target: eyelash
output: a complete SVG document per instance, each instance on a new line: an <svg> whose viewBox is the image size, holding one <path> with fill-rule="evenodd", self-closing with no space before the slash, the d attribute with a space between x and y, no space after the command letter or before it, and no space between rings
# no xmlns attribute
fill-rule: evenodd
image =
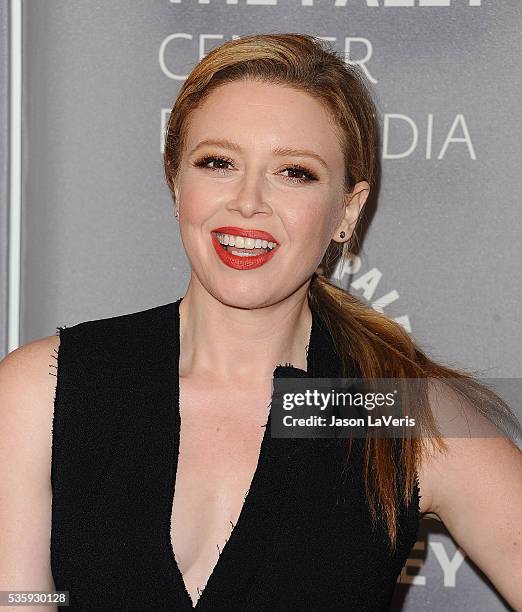
<svg viewBox="0 0 522 612"><path fill-rule="evenodd" d="M289 166L283 169L283 171L292 170L305 174L307 178L284 177L284 179L292 183L306 183L318 180L316 176L309 169L297 164L295 165ZM226 163L233 164L231 159L221 156L206 156L192 164L196 167L202 167L215 172L223 171L226 169L220 168L216 168L206 167L206 165L212 161L218 161Z"/></svg>

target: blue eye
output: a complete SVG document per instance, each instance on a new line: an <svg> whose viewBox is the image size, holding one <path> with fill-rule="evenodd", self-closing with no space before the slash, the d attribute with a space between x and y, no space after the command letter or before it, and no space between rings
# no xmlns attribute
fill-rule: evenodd
<svg viewBox="0 0 522 612"><path fill-rule="evenodd" d="M233 164L233 160L222 156L207 156L193 163L194 167L200 167L208 169L215 172L225 173L227 169L222 167L210 167L208 164L216 162L220 164ZM285 168L281 171L290 171L304 176L304 178L290 177L283 177L288 181L295 183L308 183L319 179L308 169L300 165L293 165Z"/></svg>

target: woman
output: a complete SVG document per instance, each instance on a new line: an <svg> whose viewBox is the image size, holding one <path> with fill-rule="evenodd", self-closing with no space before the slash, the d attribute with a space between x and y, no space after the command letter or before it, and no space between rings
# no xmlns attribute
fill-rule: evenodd
<svg viewBox="0 0 522 612"><path fill-rule="evenodd" d="M9 354L0 367L3 454L11 451L10 472L1 479L1 521L8 534L0 543L0 586L4 589L69 589L72 609L269 610L381 610L389 608L395 583L415 539L421 515L435 514L514 608L522 610L520 517L522 460L519 449L508 438L445 438L439 435L443 412L432 410L436 394L454 419L459 417L447 379L453 379L472 410L493 421L512 416L503 401L468 375L432 361L397 323L327 282L320 264L348 248L377 172L376 112L361 75L310 35L248 35L215 48L195 67L180 90L168 124L164 157L166 178L176 203L175 214L193 273L184 298L149 310L59 329L60 335L35 341ZM271 438L269 432L273 377L419 378L434 381L415 409L423 437L406 439L308 440ZM49 353L57 355L56 389L42 376Z"/></svg>

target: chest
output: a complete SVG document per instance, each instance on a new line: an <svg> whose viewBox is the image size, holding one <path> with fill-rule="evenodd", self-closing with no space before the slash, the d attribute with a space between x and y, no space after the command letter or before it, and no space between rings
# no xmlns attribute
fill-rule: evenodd
<svg viewBox="0 0 522 612"><path fill-rule="evenodd" d="M190 610L197 601L199 610L238 609L247 611L333 609L342 601L343 609L377 609L388 601L408 550L415 540L418 521L414 511L401 515L402 544L396 555L389 556L383 532L373 533L364 501L361 461L355 457L349 480L339 490L337 475L341 459L340 449L321 440L273 439L265 430L271 398L271 380L262 388L233 392L199 385L196 389L180 379L179 419L176 386L171 383L172 363L158 363L145 375L120 376L117 403L102 384L93 389L89 377L77 377L77 384L63 387L56 406L58 420L55 427L53 513L51 556L53 575L58 590L70 590L75 601L102 609L163 609Z"/></svg>
<svg viewBox="0 0 522 612"><path fill-rule="evenodd" d="M237 389L215 389L181 379L179 409L180 419L179 450L171 515L171 544L188 592L193 602L197 601L238 520L257 467L271 400L271 383L254 391L246 389L242 392Z"/></svg>

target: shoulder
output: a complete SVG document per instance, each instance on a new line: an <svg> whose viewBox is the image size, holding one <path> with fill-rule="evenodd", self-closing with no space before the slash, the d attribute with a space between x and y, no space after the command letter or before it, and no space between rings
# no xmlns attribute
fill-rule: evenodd
<svg viewBox="0 0 522 612"><path fill-rule="evenodd" d="M60 339L56 334L32 341L10 352L0 363L0 447L6 452L5 463L15 470L19 465L24 477L31 479L32 484L46 486L50 481L51 437L54 399L56 384L56 358L59 348Z"/></svg>
<svg viewBox="0 0 522 612"><path fill-rule="evenodd" d="M56 357L60 340L58 336L54 335L32 341L9 353L0 363L0 497L2 501L0 515L0 531L5 537L0 538L0 588L6 589L17 580L20 587L30 588L37 583L49 590L53 589L49 553L51 517L51 462L53 409L56 378Z"/></svg>
<svg viewBox="0 0 522 612"><path fill-rule="evenodd" d="M445 449L440 449L428 440L419 471L419 481L421 497L421 510L446 523L446 527L455 520L455 510L464 513L465 508L472 509L482 497L491 497L493 478L497 487L501 483L508 488L521 473L522 454L513 441L496 426L503 420L493 411L487 416L467 398L446 383L434 380L429 383L429 402L432 416L441 434ZM489 474L489 478L479 477Z"/></svg>
<svg viewBox="0 0 522 612"><path fill-rule="evenodd" d="M163 327L176 320L173 316L174 303L168 303L141 310L90 320L81 321L71 326L60 327L60 334L66 342L70 339L87 342L91 341L102 342L106 348L110 346L112 342L124 338L130 340L134 337L140 340L147 337L151 332L159 328Z"/></svg>
<svg viewBox="0 0 522 612"><path fill-rule="evenodd" d="M56 381L56 360L60 343L59 335L51 335L27 343L9 353L5 358L0 361L0 408L3 418L13 410L21 410L23 405L38 407L44 405L48 405L49 399L53 400Z"/></svg>

